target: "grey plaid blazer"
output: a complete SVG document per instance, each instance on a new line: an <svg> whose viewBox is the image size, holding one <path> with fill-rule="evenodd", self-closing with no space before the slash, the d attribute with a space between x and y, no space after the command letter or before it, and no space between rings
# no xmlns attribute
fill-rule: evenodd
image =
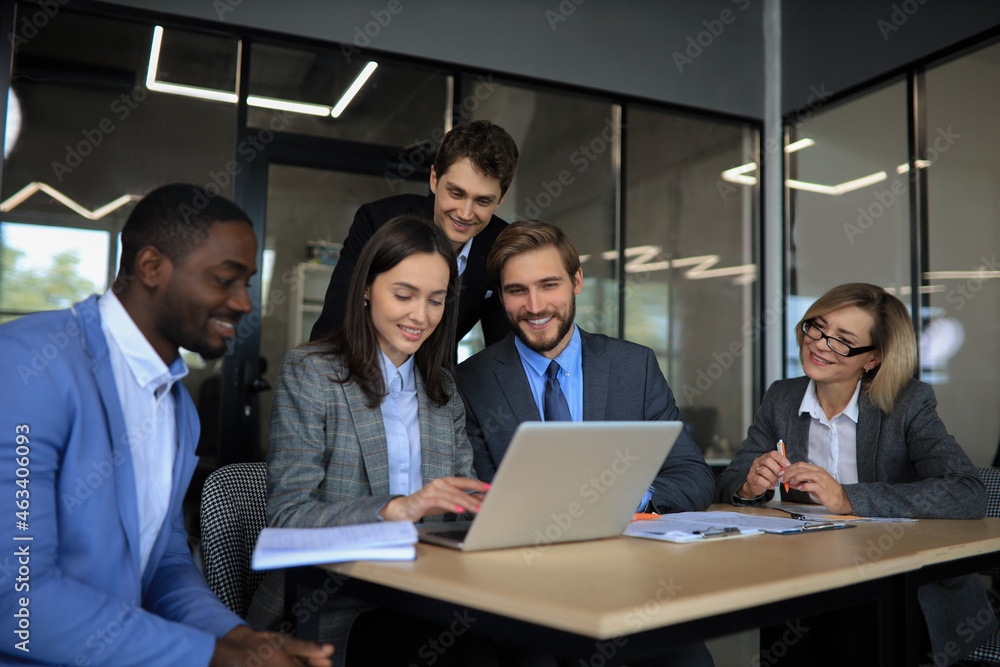
<svg viewBox="0 0 1000 667"><path fill-rule="evenodd" d="M856 444L859 483L843 485L853 510L857 515L945 519L981 519L986 513L986 490L974 466L937 415L933 388L913 379L900 391L891 414L883 414L863 393L860 397ZM756 500L741 500L734 495L745 481L754 458L774 449L779 438L785 441L789 461L807 461L810 416L797 411L810 381L808 376L775 382L767 391L745 441L716 482L716 502L759 505L773 498L773 490ZM935 654L948 655L952 662L969 653L993 633L995 623L969 625L964 622L980 613L992 619L988 598L976 574L921 586L918 590L919 603L924 614ZM807 494L793 491L783 497L793 502L812 502ZM958 652L945 649L950 641L960 648Z"/></svg>
<svg viewBox="0 0 1000 667"><path fill-rule="evenodd" d="M306 345L287 352L279 371L272 408L267 473L267 525L279 527L319 527L377 522L379 509L394 496L390 495L386 439L380 407L368 408L362 391L354 382L342 383L334 381L344 370L338 360L318 353L322 346ZM428 399L422 377L415 369L424 484L444 476L474 477L472 451L465 433L465 411L457 391L452 387L450 402L440 407ZM371 607L332 592L320 613L321 640L335 644L334 664L343 664L349 630L358 614ZM284 582L281 571L269 572L254 597L246 620L257 626L279 629L283 619ZM440 521L455 515L440 515L424 521Z"/></svg>

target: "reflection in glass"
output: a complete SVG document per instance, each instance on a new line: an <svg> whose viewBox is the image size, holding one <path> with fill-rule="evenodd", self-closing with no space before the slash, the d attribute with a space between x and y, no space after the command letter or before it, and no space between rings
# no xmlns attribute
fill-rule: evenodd
<svg viewBox="0 0 1000 667"><path fill-rule="evenodd" d="M309 105L298 113L289 114L283 131L361 142L404 147L420 143L430 143L435 149L444 133L445 113L450 87L450 78L438 69L395 63L385 63L375 69L376 62L360 57L346 58L340 49L307 49L270 43L254 42L251 55L250 94L259 100L253 103L274 105L274 100L289 101ZM272 116L267 110L250 106L247 121L251 127L268 127ZM347 100L345 93L360 84L355 95Z"/></svg>
<svg viewBox="0 0 1000 667"><path fill-rule="evenodd" d="M906 83L900 82L814 115L789 130L791 143L809 138L813 143L789 154L788 187L791 258L788 309L785 314L787 349L786 376L797 377L803 373L792 331L810 303L832 287L847 282L867 282L882 286L909 303L910 283L909 177L905 170L907 159Z"/></svg>
<svg viewBox="0 0 1000 667"><path fill-rule="evenodd" d="M487 119L503 127L514 138L519 150L519 160L514 179L497 215L509 221L520 219L544 219L555 223L564 229L577 246L582 258L585 281L583 290L577 298L577 322L587 331L618 336L618 314L616 212L616 186L620 155L620 108L599 98L537 90L501 82L491 77L469 77L461 81L462 98L455 104L464 114L460 120Z"/></svg>
<svg viewBox="0 0 1000 667"><path fill-rule="evenodd" d="M628 117L626 180L626 275L624 287L625 337L653 348L693 437L708 459L726 459L739 445L752 416L754 347L760 339L760 324L753 319L753 285L757 275L753 226L756 197L754 183L731 183L721 178L724 171L749 162L757 142L756 132L744 125L702 119L655 109L630 106Z"/></svg>
<svg viewBox="0 0 1000 667"><path fill-rule="evenodd" d="M1000 45L992 45L926 72L927 134L926 173L929 228L924 284L929 293L926 311L922 313L921 360L923 380L933 383L942 420L976 465L990 465L997 450L1000 422L1000 285L1000 231L997 222L997 183L1000 178L1000 144L994 111L1000 103L1000 91L990 84L1000 73Z"/></svg>
<svg viewBox="0 0 1000 667"><path fill-rule="evenodd" d="M424 182L404 181L394 184L395 191L390 191L385 178L271 163L268 170L265 249L265 267L269 276L266 295L262 299L261 354L267 363L266 379L273 387L285 352L308 339L312 326L319 314L340 246L346 237L357 210L363 204L396 194L426 194L428 186ZM261 433L267 433L269 428L271 392L260 393Z"/></svg>

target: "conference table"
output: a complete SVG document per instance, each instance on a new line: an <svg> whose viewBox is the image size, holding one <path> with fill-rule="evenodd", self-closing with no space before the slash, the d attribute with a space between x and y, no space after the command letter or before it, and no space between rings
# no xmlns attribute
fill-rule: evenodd
<svg viewBox="0 0 1000 667"><path fill-rule="evenodd" d="M761 627L761 652L755 664L805 664L809 659L795 660L796 645L816 630L803 620L817 617L842 619L842 627L832 628L841 651L848 650L857 665L908 665L931 661L914 640L924 622L915 595L919 584L1000 566L1000 519L922 521L910 523L863 522L850 529L783 535L767 534L680 544L622 536L602 540L469 553L419 543L414 561L361 561L293 569L286 579L286 605L299 604L299 636L317 636L317 614L302 614L302 607L334 592L435 621L456 630L466 628L509 642L572 656L571 664L594 665L655 655L671 644L715 637ZM716 505L709 509L788 517L777 510Z"/></svg>

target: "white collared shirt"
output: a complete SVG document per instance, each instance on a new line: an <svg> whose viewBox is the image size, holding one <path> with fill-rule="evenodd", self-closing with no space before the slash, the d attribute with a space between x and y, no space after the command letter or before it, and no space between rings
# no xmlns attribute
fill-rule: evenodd
<svg viewBox="0 0 1000 667"><path fill-rule="evenodd" d="M387 395L380 406L385 431L389 473L389 483L390 495L409 495L419 490L423 485L418 401L415 384L413 354L398 369L380 349L381 364Z"/></svg>
<svg viewBox="0 0 1000 667"><path fill-rule="evenodd" d="M102 329L108 345L110 361L126 427L125 437L130 449L137 497L140 528L140 559L142 572L146 569L152 548L163 525L170 507L173 471L177 449L177 435L175 401L172 391L173 385L187 374L188 370L180 356L168 367L136 325L112 291L108 291L98 299Z"/></svg>
<svg viewBox="0 0 1000 667"><path fill-rule="evenodd" d="M818 400L815 382L811 379L799 408L799 414L808 413L811 417L808 448L808 463L822 467L842 485L858 483L857 456L857 428L859 416L858 402L861 384L860 379L851 399L842 412L828 420Z"/></svg>
<svg viewBox="0 0 1000 667"><path fill-rule="evenodd" d="M473 239L469 239L463 246L456 257L458 271L458 275L461 276L466 269Z"/></svg>

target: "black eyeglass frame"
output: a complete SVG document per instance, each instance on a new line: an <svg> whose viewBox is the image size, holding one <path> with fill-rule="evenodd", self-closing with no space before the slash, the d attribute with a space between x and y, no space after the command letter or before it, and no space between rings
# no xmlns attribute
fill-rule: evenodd
<svg viewBox="0 0 1000 667"><path fill-rule="evenodd" d="M804 335L813 340L817 340L826 339L827 346L831 351L840 356L848 358L871 351L878 349L873 345L858 347L852 347L844 341L830 336L820 331L813 320L807 320L802 322L801 327ZM830 342L834 340L848 348L848 352L846 354L835 349ZM809 329L815 327L819 334L818 338L810 333Z"/></svg>

